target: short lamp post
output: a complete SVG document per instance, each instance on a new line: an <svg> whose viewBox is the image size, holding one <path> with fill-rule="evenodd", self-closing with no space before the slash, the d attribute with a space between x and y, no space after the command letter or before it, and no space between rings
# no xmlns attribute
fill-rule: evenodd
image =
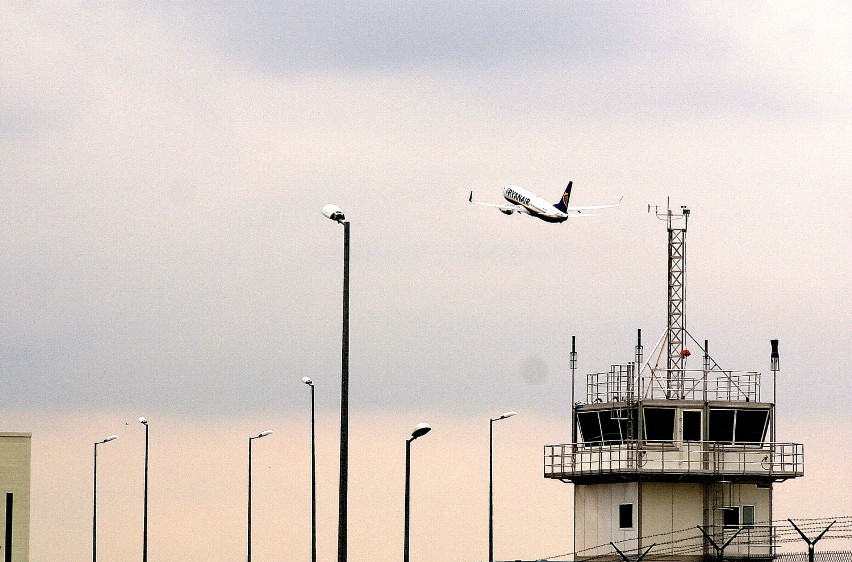
<svg viewBox="0 0 852 562"><path fill-rule="evenodd" d="M312 528L311 548L312 556L311 558L312 562L316 562L317 547L316 546L317 529L316 510L316 465L315 442L315 387L311 378L307 377L303 377L302 382L310 387L311 397L311 495L312 501L311 506Z"/></svg>
<svg viewBox="0 0 852 562"><path fill-rule="evenodd" d="M342 325L342 358L341 391L340 455L338 546L338 562L347 562L348 464L348 408L349 364L349 271L350 237L350 222L346 220L343 212L337 205L327 204L322 209L322 214L329 219L339 223L344 227L343 317Z"/></svg>
<svg viewBox="0 0 852 562"><path fill-rule="evenodd" d="M249 438L248 443L248 491L247 514L247 561L251 562L251 551L252 543L251 539L252 521L252 450L252 443L255 439L259 439L270 435L274 432L270 430L266 430L255 436Z"/></svg>
<svg viewBox="0 0 852 562"><path fill-rule="evenodd" d="M509 411L496 418L490 419L489 452L489 554L488 558L489 562L494 562L493 515L493 422L501 420L517 415L516 411Z"/></svg>
<svg viewBox="0 0 852 562"><path fill-rule="evenodd" d="M431 431L431 427L427 423L423 422L416 425L410 436L406 441L406 455L405 478L405 498L404 521L404 562L409 562L409 538L410 500L410 446L412 441L426 434Z"/></svg>
<svg viewBox="0 0 852 562"><path fill-rule="evenodd" d="M96 550L97 548L97 446L119 438L117 435L110 435L102 440L94 443L93 466L93 514L92 537L92 558L93 562L96 562L97 558Z"/></svg>

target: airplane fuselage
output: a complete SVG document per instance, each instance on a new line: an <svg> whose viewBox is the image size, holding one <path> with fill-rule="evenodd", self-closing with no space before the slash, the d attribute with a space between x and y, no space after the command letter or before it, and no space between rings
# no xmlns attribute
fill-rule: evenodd
<svg viewBox="0 0 852 562"><path fill-rule="evenodd" d="M559 223L567 220L568 214L560 211L554 205L524 188L514 185L507 185L503 191L504 198L511 203L522 206L529 211L530 214L547 222Z"/></svg>

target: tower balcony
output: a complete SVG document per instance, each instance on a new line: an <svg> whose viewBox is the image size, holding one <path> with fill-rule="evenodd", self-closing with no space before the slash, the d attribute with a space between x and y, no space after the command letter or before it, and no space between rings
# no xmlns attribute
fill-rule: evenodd
<svg viewBox="0 0 852 562"><path fill-rule="evenodd" d="M804 476L804 458L803 445L796 443L759 443L743 445L711 442L645 442L641 443L625 443L617 445L592 447L571 444L547 445L544 449L544 477L573 482L590 483L627 480L692 481L732 480L779 481Z"/></svg>

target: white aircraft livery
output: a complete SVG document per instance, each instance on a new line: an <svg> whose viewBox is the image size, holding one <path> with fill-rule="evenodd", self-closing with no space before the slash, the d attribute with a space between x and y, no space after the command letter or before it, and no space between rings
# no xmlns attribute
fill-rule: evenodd
<svg viewBox="0 0 852 562"><path fill-rule="evenodd" d="M569 182L560 200L552 204L531 192L516 185L507 185L503 191L504 198L510 203L506 204L494 204L478 202L473 200L473 191L470 192L469 202L485 206L495 207L507 216L516 212L527 214L548 222L561 223L568 219L570 215L595 216L583 212L589 210L618 207L621 203L621 199L616 204L579 206L568 206L573 182Z"/></svg>

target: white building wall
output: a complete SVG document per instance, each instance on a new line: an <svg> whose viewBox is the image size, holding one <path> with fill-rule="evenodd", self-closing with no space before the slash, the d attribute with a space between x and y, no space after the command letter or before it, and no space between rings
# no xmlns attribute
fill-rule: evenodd
<svg viewBox="0 0 852 562"><path fill-rule="evenodd" d="M693 546L696 553L701 551L703 539L698 537L675 543L669 542L689 536L694 536L698 533L697 526L703 526L703 508L704 504L703 485L696 483L645 482L641 484L642 490L641 524L644 548L656 543L653 553L659 555L672 554L675 546L682 551Z"/></svg>
<svg viewBox="0 0 852 562"><path fill-rule="evenodd" d="M29 562L30 492L31 433L0 433L0 548L0 559L5 559L7 546L5 542L6 532L6 509L8 492L13 494L12 518L12 562Z"/></svg>
<svg viewBox="0 0 852 562"><path fill-rule="evenodd" d="M612 554L613 550L609 543L614 541L622 551L635 550L637 546L638 528L638 484L634 482L586 485L576 485L574 494L575 548L580 558L604 554ZM620 504L633 504L633 527L629 529L620 529L619 524L619 508Z"/></svg>

